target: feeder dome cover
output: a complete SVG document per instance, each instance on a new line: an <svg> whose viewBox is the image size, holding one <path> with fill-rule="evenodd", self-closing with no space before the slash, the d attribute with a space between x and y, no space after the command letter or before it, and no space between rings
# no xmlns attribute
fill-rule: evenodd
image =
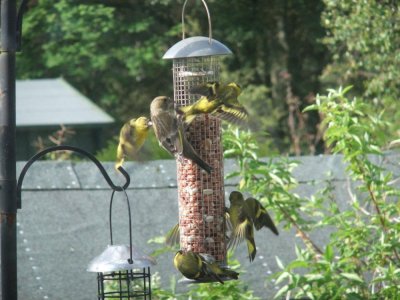
<svg viewBox="0 0 400 300"><path fill-rule="evenodd" d="M197 57L206 56L223 55L227 55L232 53L230 49L226 46L220 42L212 38L210 44L210 38L201 36L197 36L184 39L174 45L164 54L163 59L173 59L178 58Z"/></svg>
<svg viewBox="0 0 400 300"><path fill-rule="evenodd" d="M87 270L89 272L109 272L125 270L129 270L137 268L144 268L149 267L156 264L155 259L142 253L141 251L132 246L132 258L133 262L131 265L128 260L130 258L129 247L128 245L108 245L104 251L98 256L93 259L89 264Z"/></svg>

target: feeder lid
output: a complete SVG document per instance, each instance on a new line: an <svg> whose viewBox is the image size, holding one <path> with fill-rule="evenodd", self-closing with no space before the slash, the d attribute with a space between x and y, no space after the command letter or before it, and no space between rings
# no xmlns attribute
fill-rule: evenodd
<svg viewBox="0 0 400 300"><path fill-rule="evenodd" d="M132 246L132 255L133 263L131 264L127 261L130 257L129 248L131 248L127 245L108 245L104 251L98 256L93 259L89 264L87 270L89 272L110 272L115 271L128 270L136 268L142 268L149 267L156 264L156 260L153 258L144 254L139 250Z"/></svg>
<svg viewBox="0 0 400 300"><path fill-rule="evenodd" d="M211 39L211 44L209 37L197 36L184 39L174 45L164 54L163 59L170 59L192 57L208 56L221 55L227 55L232 53L230 49L226 46L220 42L214 39Z"/></svg>

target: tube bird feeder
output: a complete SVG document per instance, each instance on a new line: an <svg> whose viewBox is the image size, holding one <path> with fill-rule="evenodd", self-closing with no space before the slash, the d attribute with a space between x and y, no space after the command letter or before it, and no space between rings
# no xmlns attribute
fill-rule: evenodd
<svg viewBox="0 0 400 300"><path fill-rule="evenodd" d="M225 207L224 194L223 154L221 139L221 120L207 114L201 114L195 119L186 130L187 139L202 159L212 167L213 171L209 174L202 170L193 162L187 159L177 160L177 168L179 212L180 247L184 251L192 251L198 253L207 253L213 256L217 262L224 264L226 259L225 223L224 212ZM219 57L233 53L224 44L212 38L211 20L207 5L204 0L201 0L207 12L209 27L209 37L198 36L185 38L184 19L186 0L183 6L182 13L182 24L183 36L182 40L170 48L162 58L173 60L173 67L174 102L176 107L191 105L199 97L189 92L192 87L210 82L219 81L220 70Z"/></svg>

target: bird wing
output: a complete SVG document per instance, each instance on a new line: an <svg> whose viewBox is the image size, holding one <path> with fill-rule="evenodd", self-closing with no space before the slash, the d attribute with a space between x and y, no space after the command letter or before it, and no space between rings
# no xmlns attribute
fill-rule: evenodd
<svg viewBox="0 0 400 300"><path fill-rule="evenodd" d="M180 236L179 223L177 223L167 234L165 238L165 244L172 247L179 244L180 240Z"/></svg>
<svg viewBox="0 0 400 300"><path fill-rule="evenodd" d="M255 199L250 197L245 201L247 205L251 210L250 214L253 220L254 225L256 229L256 230L260 230L262 227L266 227L270 229L274 234L279 235L279 233L272 219L265 208L262 205L259 201Z"/></svg>
<svg viewBox="0 0 400 300"><path fill-rule="evenodd" d="M219 275L219 273L223 273L222 272L219 267L215 260L215 259L212 255L204 253L197 254L201 257L202 263L203 278L211 278L218 281L222 284L224 284L223 280L222 279Z"/></svg>
<svg viewBox="0 0 400 300"><path fill-rule="evenodd" d="M182 138L181 133L178 129L177 122L175 115L168 111L164 111L152 116L153 128L159 142L167 151L174 155L182 153Z"/></svg>
<svg viewBox="0 0 400 300"><path fill-rule="evenodd" d="M216 117L231 123L238 125L243 125L247 124L248 118L248 113L246 109L242 106L240 104L238 105L223 104L218 107L218 108L214 110L211 114Z"/></svg>

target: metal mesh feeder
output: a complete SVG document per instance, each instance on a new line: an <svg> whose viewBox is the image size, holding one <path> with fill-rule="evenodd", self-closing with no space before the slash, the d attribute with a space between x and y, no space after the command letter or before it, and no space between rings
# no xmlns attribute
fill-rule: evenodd
<svg viewBox="0 0 400 300"><path fill-rule="evenodd" d="M125 194L128 206L129 220L129 225L130 245L113 245L112 230L112 202L115 191L113 191L110 203L110 209L109 216L111 245L108 245L104 251L90 262L86 271L97 273L98 291L98 299L147 299L151 300L151 276L150 267L156 264L155 259L142 253L138 248L132 245L131 220L131 216L129 200L125 190L123 190Z"/></svg>
<svg viewBox="0 0 400 300"><path fill-rule="evenodd" d="M179 208L180 248L184 251L192 251L198 253L210 253L221 265L226 263L226 251L224 208L223 151L221 141L221 121L210 115L198 115L186 131L187 138L202 159L212 167L213 171L209 174L200 169L195 163L190 160L185 159L181 161L177 160L177 169ZM183 39L168 50L162 58L167 59L173 59L174 102L177 107L189 105L195 102L198 96L188 93L192 87L209 82L219 81L220 66L219 61L220 56L231 54L230 50L223 44L211 37L211 21L206 2L202 1L207 13L209 24L209 37L198 36L185 39L184 20L184 12L187 1L185 1L182 11Z"/></svg>

